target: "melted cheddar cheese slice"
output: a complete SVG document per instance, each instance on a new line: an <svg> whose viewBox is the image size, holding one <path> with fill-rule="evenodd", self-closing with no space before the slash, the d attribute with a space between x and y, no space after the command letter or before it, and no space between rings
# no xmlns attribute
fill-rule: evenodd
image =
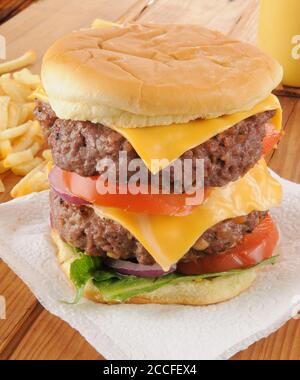
<svg viewBox="0 0 300 380"><path fill-rule="evenodd" d="M111 127L126 138L129 141L150 171L155 174L177 159L184 153L190 149L192 149L220 133L230 128L241 121L256 114L271 110L277 110L276 114L272 122L279 131L281 129L282 113L279 101L274 95L270 95L269 97L257 105L249 111L236 113L231 115L227 115L214 119L198 119L185 124L178 124L140 128L129 128ZM153 160L161 160L161 163L151 161Z"/></svg>
<svg viewBox="0 0 300 380"><path fill-rule="evenodd" d="M129 231L147 250L159 265L165 270L182 258L204 232L218 223L227 219L236 217L246 215L255 210L260 211L265 211L272 207L276 206L281 202L282 194L281 186L269 173L264 160L262 160L242 178L222 188L214 188L207 199L204 204L195 208L192 214L183 217L148 215L128 212L120 209L112 208L106 208L94 205L93 207L96 213L101 217L111 219L117 222Z"/></svg>

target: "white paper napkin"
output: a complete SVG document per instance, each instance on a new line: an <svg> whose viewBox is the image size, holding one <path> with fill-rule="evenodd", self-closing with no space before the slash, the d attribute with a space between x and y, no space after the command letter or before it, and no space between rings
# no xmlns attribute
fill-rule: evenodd
<svg viewBox="0 0 300 380"><path fill-rule="evenodd" d="M45 308L68 323L82 334L93 347L108 359L226 359L259 339L268 335L277 329L300 309L300 186L281 179L284 189L284 198L282 206L272 212L279 225L282 234L279 249L282 256L277 264L261 271L255 284L251 289L237 298L222 304L204 307L145 305L118 305L114 306L98 305L86 300L78 305L67 305L59 301L72 298L73 292L56 262L54 254L55 250L49 234L49 219L48 192L36 194L4 204L0 206L0 256L29 287Z"/></svg>

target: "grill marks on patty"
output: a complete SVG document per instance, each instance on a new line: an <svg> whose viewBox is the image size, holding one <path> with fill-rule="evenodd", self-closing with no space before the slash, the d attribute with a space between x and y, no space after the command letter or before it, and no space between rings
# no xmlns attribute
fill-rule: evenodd
<svg viewBox="0 0 300 380"><path fill-rule="evenodd" d="M50 202L53 226L58 232L62 239L73 246L79 248L90 255L95 255L105 257L109 251L109 256L115 259L136 259L140 264L150 265L155 263L153 258L139 242L135 239L133 235L119 224L111 220L102 218L96 215L94 211L91 207L83 206L78 206L68 203L60 198L52 189L50 195ZM183 260L193 260L203 254L214 254L222 252L237 244L243 237L246 233L251 233L254 229L266 215L266 212L257 212L255 211L246 216L224 221L211 228L204 233L185 256Z"/></svg>
<svg viewBox="0 0 300 380"><path fill-rule="evenodd" d="M55 164L64 170L75 172L82 176L91 176L99 174L96 168L99 161L106 158L111 160L118 165L120 151L126 151L128 155L128 161L139 157L131 144L119 133L101 124L96 124L89 122L66 120L58 119L49 105L38 101L34 116L40 121L49 144L51 148ZM180 159L188 158L193 160L204 159L205 171L205 187L220 187L243 176L262 157L262 142L265 135L265 123L274 116L275 111L267 111L246 119L195 148L184 153ZM194 164L191 174L192 178L196 178L196 168ZM171 183L175 182L171 170ZM128 178L135 173L128 172Z"/></svg>

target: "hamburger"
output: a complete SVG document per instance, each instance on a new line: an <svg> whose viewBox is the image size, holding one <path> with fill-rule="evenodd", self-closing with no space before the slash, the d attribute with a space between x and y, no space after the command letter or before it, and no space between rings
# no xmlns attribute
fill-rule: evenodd
<svg viewBox="0 0 300 380"><path fill-rule="evenodd" d="M52 237L57 247L58 262L77 291L75 302L83 296L100 303L145 303L205 305L221 302L237 296L251 286L259 268L275 263L274 250L278 240L278 229L268 212L281 203L281 186L269 173L264 158L277 144L281 135L281 110L279 101L271 92L282 80L282 69L278 63L255 47L197 25L129 24L74 32L58 40L45 54L42 67L43 88L37 98L35 114L42 126L53 156L54 167L49 176ZM189 188L178 187L178 177L173 166L175 162L180 166L179 174L189 179ZM189 202L197 190L202 196L195 202ZM135 181L139 191L132 193L130 185ZM130 167L131 162L139 162L138 169ZM155 182L155 186L149 185L149 178ZM144 173L143 177L136 176L140 170ZM167 192L164 181L165 177L168 181ZM196 180L201 171L201 182Z"/></svg>

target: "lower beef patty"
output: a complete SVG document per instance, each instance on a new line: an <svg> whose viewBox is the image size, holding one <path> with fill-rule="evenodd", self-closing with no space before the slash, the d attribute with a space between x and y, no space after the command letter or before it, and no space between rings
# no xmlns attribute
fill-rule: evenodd
<svg viewBox="0 0 300 380"><path fill-rule="evenodd" d="M109 159L118 164L120 151L127 151L129 160L139 157L130 143L121 135L115 131L100 124L86 122L58 119L49 104L38 102L35 111L35 115L42 125L53 155L54 161L61 169L77 173L82 176L93 176L99 174L96 168L99 161L105 158ZM262 156L262 142L265 135L265 123L274 116L275 111L268 111L248 118L193 149L189 150L182 155L180 159L204 159L205 173L205 187L220 187L243 176ZM195 164L190 176L196 179ZM134 173L128 172L128 179ZM175 181L171 175L171 184Z"/></svg>
<svg viewBox="0 0 300 380"><path fill-rule="evenodd" d="M105 256L109 256L115 259L135 259L142 264L150 265L154 263L153 259L140 243L134 238L132 234L119 224L111 220L98 217L92 208L85 206L78 206L68 203L63 200L53 191L50 192L50 201L53 227L57 230L62 239L73 246L79 248L90 255ZM196 243L185 256L183 260L193 260L198 254L215 254L226 250L233 246L242 239L244 235L251 232L267 214L266 212L257 212L255 211L244 217L241 217L224 221L209 229L200 237Z"/></svg>

